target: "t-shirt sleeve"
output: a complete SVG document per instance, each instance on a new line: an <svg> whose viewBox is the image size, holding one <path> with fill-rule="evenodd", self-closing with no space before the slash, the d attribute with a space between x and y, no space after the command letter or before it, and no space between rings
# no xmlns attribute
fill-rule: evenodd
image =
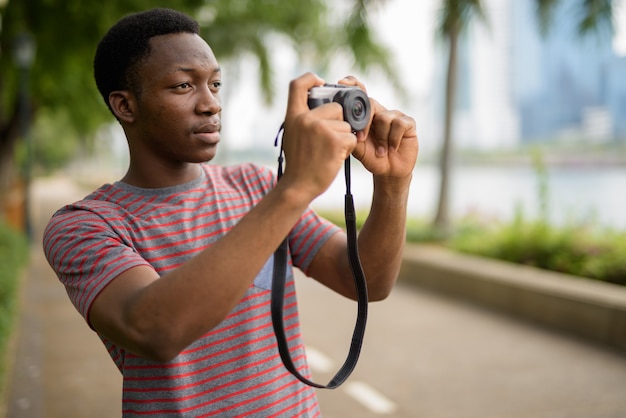
<svg viewBox="0 0 626 418"><path fill-rule="evenodd" d="M45 255L49 263L65 287L71 302L87 321L91 305L99 293L114 279L128 269L142 265L150 265L133 248L130 240L125 239L123 234L115 230L114 219L108 219L88 210L66 208L59 211L53 216L44 232L43 246Z"/></svg>
<svg viewBox="0 0 626 418"><path fill-rule="evenodd" d="M293 264L308 274L308 269L310 264L319 250L330 237L342 229L315 213L312 209L307 209L290 234L290 248Z"/></svg>
<svg viewBox="0 0 626 418"><path fill-rule="evenodd" d="M308 274L308 268L317 253L327 240L333 235L342 229L322 217L309 207L303 214L292 230L289 237L289 247L293 264ZM260 176L263 180L265 192L266 194L276 183L275 177L269 168L254 167L260 171Z"/></svg>

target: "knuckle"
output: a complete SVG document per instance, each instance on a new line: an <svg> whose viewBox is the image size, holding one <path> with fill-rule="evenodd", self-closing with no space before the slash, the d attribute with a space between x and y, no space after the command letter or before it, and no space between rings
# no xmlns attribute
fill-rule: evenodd
<svg viewBox="0 0 626 418"><path fill-rule="evenodd" d="M294 79L290 81L289 86L290 91L293 91L297 89L299 85L300 81L299 79Z"/></svg>

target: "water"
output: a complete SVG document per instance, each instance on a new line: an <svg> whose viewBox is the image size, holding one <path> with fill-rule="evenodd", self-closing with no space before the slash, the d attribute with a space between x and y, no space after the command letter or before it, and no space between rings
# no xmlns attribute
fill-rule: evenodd
<svg viewBox="0 0 626 418"><path fill-rule="evenodd" d="M547 178L548 186L548 215L551 222L561 225L570 222L589 222L622 230L626 229L626 167L613 166L569 167L548 168ZM510 220L519 206L527 218L536 218L541 211L540 207L537 176L532 167L516 166L464 166L455 168L451 182L451 215L456 218L472 213L503 220ZM439 183L438 167L427 165L418 165L414 172L408 206L410 216L432 220L436 211ZM372 187L371 176L357 164L352 165L352 190L357 208L367 208L371 202ZM342 209L345 184L342 171L328 191L314 202L314 207L322 209Z"/></svg>

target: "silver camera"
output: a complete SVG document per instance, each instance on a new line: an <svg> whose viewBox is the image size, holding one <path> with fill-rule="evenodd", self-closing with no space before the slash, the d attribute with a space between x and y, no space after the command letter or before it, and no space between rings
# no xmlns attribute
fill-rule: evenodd
<svg viewBox="0 0 626 418"><path fill-rule="evenodd" d="M357 87L348 86L337 84L325 84L322 86L313 88L309 90L308 103L309 108L312 109L322 104L334 102L341 104L343 109L343 116L345 121L349 123L353 131L361 131L366 127L370 119L371 109L369 98L364 91Z"/></svg>

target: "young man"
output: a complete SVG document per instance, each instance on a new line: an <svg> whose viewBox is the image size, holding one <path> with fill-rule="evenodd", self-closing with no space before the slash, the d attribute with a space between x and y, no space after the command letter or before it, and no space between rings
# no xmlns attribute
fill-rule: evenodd
<svg viewBox="0 0 626 418"><path fill-rule="evenodd" d="M309 374L300 335L291 264L340 294L355 298L344 233L308 208L313 199L327 189L351 153L374 175L374 193L371 211L358 239L371 301L385 298L391 291L399 269L405 237L405 212L408 190L418 148L414 120L397 111L388 111L372 99L372 120L365 130L354 135L342 116L341 105L334 103L308 109L307 91L324 81L309 73L291 82L283 136L286 159L285 174L277 184L271 172L250 164L224 168L204 163L214 158L220 137L220 67L209 46L199 35L197 23L186 15L167 9L155 9L125 17L110 29L98 46L94 63L95 80L105 101L125 131L131 155L128 171L120 181L104 185L81 201L62 208L53 217L45 231L44 247L48 260L67 289L71 301L99 335L123 375L123 416L154 414L160 416L319 416L315 392L292 376L281 363L271 324L269 304L273 253L284 238L289 235L289 280L285 303L285 321L293 357L302 374ZM362 86L350 76L341 83Z"/></svg>

